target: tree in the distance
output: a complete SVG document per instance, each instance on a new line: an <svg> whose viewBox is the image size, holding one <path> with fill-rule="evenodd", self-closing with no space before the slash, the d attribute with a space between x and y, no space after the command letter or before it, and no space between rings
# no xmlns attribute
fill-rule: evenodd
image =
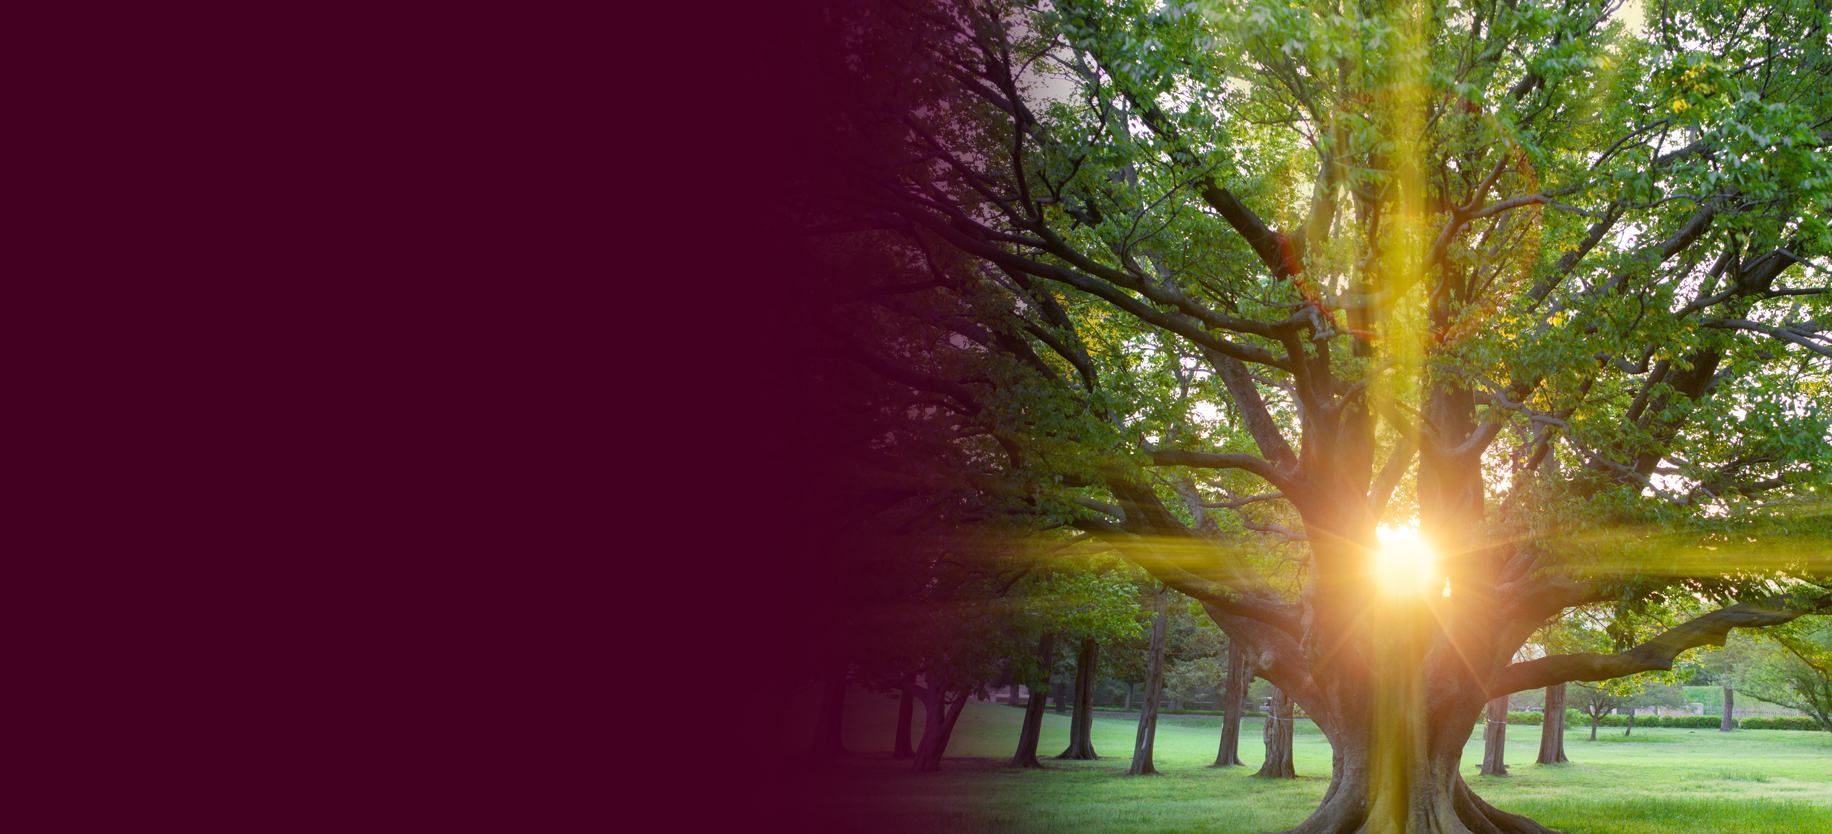
<svg viewBox="0 0 1832 834"><path fill-rule="evenodd" d="M1293 701L1281 690L1274 689L1263 727L1263 738L1265 753L1261 768L1255 775L1262 778L1296 779L1293 744L1295 713Z"/></svg>
<svg viewBox="0 0 1832 834"><path fill-rule="evenodd" d="M1099 640L1092 636L1082 636L1078 650L1075 666L1073 714L1071 720L1069 745L1055 758L1067 760L1097 760L1099 756L1092 746L1093 693L1099 654Z"/></svg>
<svg viewBox="0 0 1832 834"><path fill-rule="evenodd" d="M1240 723L1246 706L1247 691L1250 675L1246 662L1245 653L1230 641L1225 652L1227 657L1224 688L1221 694L1222 707L1224 714L1216 761L1210 766L1219 767L1244 766L1239 754Z"/></svg>
<svg viewBox="0 0 1832 834"><path fill-rule="evenodd" d="M1762 642L1767 644L1745 654L1749 657L1739 676L1746 693L1765 701L1798 710L1813 719L1824 730L1832 733L1832 628L1822 622L1809 625L1764 632Z"/></svg>
<svg viewBox="0 0 1832 834"><path fill-rule="evenodd" d="M1208 620L1191 619L1194 629L1170 674L1170 679L1185 692L1213 692L1217 709L1222 713L1222 723L1216 759L1211 767L1243 766L1238 754L1240 723L1246 705L1247 689L1251 677L1245 652L1239 650Z"/></svg>
<svg viewBox="0 0 1832 834"><path fill-rule="evenodd" d="M1046 708L1049 670L1053 665L1056 634L1046 630L1039 638L1031 674L1019 676L1030 691L1021 725L1018 747L1009 765L1020 768L1043 768L1037 753L1040 739L1043 714Z"/></svg>
<svg viewBox="0 0 1832 834"><path fill-rule="evenodd" d="M899 704L898 713L893 733L892 759L914 759L915 750L911 743L911 732L913 724L914 702L914 692L907 689L900 689L898 695Z"/></svg>
<svg viewBox="0 0 1832 834"><path fill-rule="evenodd" d="M1079 645L1075 691L1076 704L1072 719L1070 752L1080 749L1093 753L1090 740L1093 661L1087 656L1097 652L1099 640L1128 638L1139 631L1139 608L1134 597L1134 585L1111 559L1066 551L1078 542L1074 541L1051 547L1034 557L1043 566L1019 583L1021 593L1011 598L1017 610L1006 620L1027 634L1038 634L1035 652L1021 654L1014 663L1015 676L1026 682L1032 693L1021 724L1019 744L1011 765L1026 768L1042 767L1037 752L1049 681L1059 661L1058 645Z"/></svg>
<svg viewBox="0 0 1832 834"><path fill-rule="evenodd" d="M1594 685L1582 683L1573 683L1567 695L1578 710L1589 719L1590 731L1590 741L1597 741L1598 725L1601 716L1612 713L1623 705L1627 697L1619 687L1613 687L1607 683Z"/></svg>
<svg viewBox="0 0 1832 834"><path fill-rule="evenodd" d="M1164 586L1160 586L1151 592L1151 607L1154 613L1149 642L1143 703L1135 734L1135 739L1127 775L1157 775L1153 757L1156 729L1163 686L1166 647L1168 640L1171 598L1174 593Z"/></svg>
<svg viewBox="0 0 1832 834"><path fill-rule="evenodd" d="M1486 776L1506 776L1508 771L1505 761L1505 737L1508 719L1508 696L1505 695L1489 702L1485 710L1484 720L1484 757L1479 769L1479 774Z"/></svg>
<svg viewBox="0 0 1832 834"><path fill-rule="evenodd" d="M1564 726L1568 683L1559 683L1545 689L1540 745L1536 764L1563 764L1569 762L1564 745Z"/></svg>

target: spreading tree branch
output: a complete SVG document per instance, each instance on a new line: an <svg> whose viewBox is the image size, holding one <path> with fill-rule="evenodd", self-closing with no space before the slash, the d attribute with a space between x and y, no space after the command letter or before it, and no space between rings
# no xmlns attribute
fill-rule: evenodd
<svg viewBox="0 0 1832 834"><path fill-rule="evenodd" d="M1783 624L1804 615L1832 612L1832 596L1803 601L1783 597L1758 604L1748 603L1729 606L1693 619L1627 651L1612 654L1580 653L1559 655L1513 664L1503 669L1489 687L1488 695L1491 699L1515 692L1544 687L1570 681L1598 681L1618 678L1642 672L1671 670L1677 656L1692 648L1708 645L1722 646L1733 628L1759 628Z"/></svg>

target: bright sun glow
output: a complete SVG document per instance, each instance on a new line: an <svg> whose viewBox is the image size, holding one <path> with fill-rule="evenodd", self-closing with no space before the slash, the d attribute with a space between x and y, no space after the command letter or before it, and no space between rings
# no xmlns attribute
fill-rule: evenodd
<svg viewBox="0 0 1832 834"><path fill-rule="evenodd" d="M1380 546L1377 559L1377 571L1381 588L1388 593L1422 593L1431 588L1438 574L1437 557L1427 541L1412 527L1391 527L1383 524L1376 531Z"/></svg>

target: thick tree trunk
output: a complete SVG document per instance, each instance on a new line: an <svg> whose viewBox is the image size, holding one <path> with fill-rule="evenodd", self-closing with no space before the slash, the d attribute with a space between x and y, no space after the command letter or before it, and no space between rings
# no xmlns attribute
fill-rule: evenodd
<svg viewBox="0 0 1832 834"><path fill-rule="evenodd" d="M1449 613L1474 620L1493 610L1493 602L1475 594L1447 597L1435 593L1418 597L1410 608L1392 600L1341 623L1328 624L1350 638L1291 647L1292 654L1316 652L1303 672L1280 666L1277 645L1284 637L1225 616L1216 619L1240 643L1258 673L1279 687L1268 720L1268 754L1263 776L1295 776L1291 752L1294 705L1303 705L1332 745L1330 783L1315 813L1285 834L1547 834L1550 830L1526 818L1497 810L1475 795L1459 770L1473 727L1489 701L1480 669L1503 667L1519 648L1513 637L1503 640L1444 633ZM1358 592L1373 600L1364 585Z"/></svg>
<svg viewBox="0 0 1832 834"><path fill-rule="evenodd" d="M1240 723L1248 680L1245 663L1245 652L1231 642L1227 651L1227 676L1221 695L1221 702L1224 713L1222 730L1217 758L1213 767L1243 766L1239 757L1239 743Z"/></svg>
<svg viewBox="0 0 1832 834"><path fill-rule="evenodd" d="M910 738L913 720L914 695L908 688L901 691L896 728L894 732L894 748L892 754L892 759L906 759L914 757L914 749L911 744Z"/></svg>
<svg viewBox="0 0 1832 834"><path fill-rule="evenodd" d="M968 693L961 691L951 703L942 681L937 680L924 687L919 693L925 707L925 727L916 752L914 770L918 772L932 772L937 771L954 727L968 697Z"/></svg>
<svg viewBox="0 0 1832 834"><path fill-rule="evenodd" d="M1282 690L1275 690L1270 711L1265 720L1263 735L1265 750L1265 758L1261 768L1255 775L1270 778L1296 778L1293 756L1293 727L1294 709L1291 701Z"/></svg>
<svg viewBox="0 0 1832 834"><path fill-rule="evenodd" d="M1072 693L1067 685L1059 681L1053 680L1050 686L1050 693L1054 711L1060 714L1065 714L1068 710L1068 701Z"/></svg>
<svg viewBox="0 0 1832 834"><path fill-rule="evenodd" d="M1496 809L1474 794L1459 773L1462 746L1467 742L1471 719L1480 712L1480 706L1472 703L1466 711L1457 708L1456 723L1430 720L1419 722L1413 733L1387 734L1365 725L1351 732L1339 727L1333 750L1331 782L1319 807L1307 820L1281 834L1557 834L1532 820ZM1399 742L1398 749L1373 743L1376 736Z"/></svg>
<svg viewBox="0 0 1832 834"><path fill-rule="evenodd" d="M1559 684L1545 689L1545 712L1543 718L1540 747L1537 760L1537 764L1559 764L1568 762L1563 742L1564 732L1566 684Z"/></svg>
<svg viewBox="0 0 1832 834"><path fill-rule="evenodd" d="M1098 655L1098 644L1093 638L1084 638L1078 651L1073 714L1071 725L1069 746L1055 758L1075 760L1097 760L1099 756L1091 745L1092 699Z"/></svg>
<svg viewBox="0 0 1832 834"><path fill-rule="evenodd" d="M1036 686L1037 680L1033 678L1030 688L1030 695L1025 710L1018 748L1010 764L1014 767L1027 768L1043 768L1037 756L1041 725L1045 708L1045 690ZM1038 668L1042 670L1043 679L1047 681L1048 671L1052 666L1054 633L1045 633L1040 640L1037 652Z"/></svg>
<svg viewBox="0 0 1832 834"><path fill-rule="evenodd" d="M1383 575L1370 564L1378 518L1366 511L1371 426L1367 409L1349 408L1329 414L1306 439L1303 484L1292 483L1309 536L1314 576L1304 591L1302 632L1293 639L1235 616L1210 612L1230 638L1247 642L1258 674L1280 690L1268 723L1268 762L1261 772L1279 776L1289 760L1292 701L1302 706L1328 738L1332 749L1331 782L1316 813L1285 834L1546 834L1549 830L1528 819L1496 810L1474 794L1459 771L1473 726L1481 717L1497 672L1507 666L1536 625L1513 620L1496 593L1510 556L1500 549L1475 546L1486 509L1481 455L1449 452L1456 443L1475 436L1475 397L1451 375L1435 379L1422 412L1434 430L1436 451L1419 454L1417 490L1421 536L1436 547L1428 581L1413 585L1400 575ZM1431 312L1435 323L1446 328L1456 303L1454 292L1441 294Z"/></svg>
<svg viewBox="0 0 1832 834"><path fill-rule="evenodd" d="M823 687L822 699L817 719L814 743L810 756L810 763L816 766L829 766L838 755L845 753L841 739L843 706L848 683L845 667L841 665L830 674Z"/></svg>
<svg viewBox="0 0 1832 834"><path fill-rule="evenodd" d="M1720 731L1730 732L1736 729L1736 723L1733 715L1734 701L1734 692L1731 684L1727 679L1722 687L1723 703L1722 714L1720 722Z"/></svg>
<svg viewBox="0 0 1832 834"><path fill-rule="evenodd" d="M1156 601L1157 613L1150 641L1143 705L1139 721L1128 775L1145 775L1156 774L1152 756L1164 674L1163 661L1167 641L1168 621L1166 602L1167 590L1159 589Z"/></svg>

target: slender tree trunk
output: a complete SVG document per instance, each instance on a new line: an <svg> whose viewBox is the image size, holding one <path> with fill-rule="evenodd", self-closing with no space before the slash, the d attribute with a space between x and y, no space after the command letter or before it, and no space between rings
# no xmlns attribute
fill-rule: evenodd
<svg viewBox="0 0 1832 834"><path fill-rule="evenodd" d="M1729 732L1736 730L1736 722L1733 716L1734 700L1734 690L1727 677L1722 686L1723 708L1720 724L1720 731Z"/></svg>
<svg viewBox="0 0 1832 834"><path fill-rule="evenodd" d="M1265 720L1263 735L1265 750L1265 758L1261 769L1254 775L1269 778L1296 778L1293 756L1293 729L1294 711L1292 702L1282 690L1275 689L1271 709Z"/></svg>
<svg viewBox="0 0 1832 834"><path fill-rule="evenodd" d="M1568 762L1563 743L1564 732L1566 684L1562 683L1545 689L1545 712L1543 717L1540 746L1537 764L1559 764Z"/></svg>
<svg viewBox="0 0 1832 834"><path fill-rule="evenodd" d="M1600 718L1600 714L1594 712L1590 714L1590 741L1596 741L1598 732L1598 723Z"/></svg>
<svg viewBox="0 0 1832 834"><path fill-rule="evenodd" d="M1138 725L1133 753L1128 775L1145 775L1156 774L1152 754L1164 675L1163 658L1167 642L1168 614L1166 607L1167 589L1159 588L1156 600L1157 613L1150 641L1143 705Z"/></svg>
<svg viewBox="0 0 1832 834"><path fill-rule="evenodd" d="M1055 758L1077 760L1095 760L1099 758L1091 743L1092 701L1099 644L1093 638L1084 638L1078 651L1073 716L1071 723L1070 740L1067 749Z"/></svg>
<svg viewBox="0 0 1832 834"><path fill-rule="evenodd" d="M937 679L918 691L925 706L925 727L915 755L914 770L918 772L932 772L937 771L954 727L968 697L968 692L960 692L951 702L943 681Z"/></svg>
<svg viewBox="0 0 1832 834"><path fill-rule="evenodd" d="M1125 683L1125 695L1124 708L1129 711L1132 707L1133 683L1129 681Z"/></svg>
<svg viewBox="0 0 1832 834"><path fill-rule="evenodd" d="M1068 700L1071 694L1067 684L1053 679L1050 688L1051 697L1054 711L1059 714L1066 714L1068 706Z"/></svg>
<svg viewBox="0 0 1832 834"><path fill-rule="evenodd" d="M1484 757L1480 770L1480 775L1493 776L1506 776L1508 771L1505 761L1505 740L1507 725L1508 696L1503 696L1489 702L1487 706L1484 737Z"/></svg>
<svg viewBox="0 0 1832 834"><path fill-rule="evenodd" d="M907 689L903 689L900 694L898 714L894 737L893 759L906 759L914 757L914 749L911 744L910 738L913 720L914 695Z"/></svg>
<svg viewBox="0 0 1832 834"><path fill-rule="evenodd" d="M1634 720L1636 713L1636 708L1632 706L1628 708L1627 720L1624 733L1625 737L1631 735L1634 724Z"/></svg>
<svg viewBox="0 0 1832 834"><path fill-rule="evenodd" d="M845 667L842 663L830 674L823 687L821 706L817 719L814 744L810 756L810 763L816 766L829 766L836 757L846 752L842 744L842 716L848 681Z"/></svg>
<svg viewBox="0 0 1832 834"><path fill-rule="evenodd" d="M1241 715L1248 679L1245 667L1245 652L1231 641L1226 652L1226 679L1221 696L1221 707L1224 712L1219 748L1214 767L1244 766L1239 757L1239 740Z"/></svg>
<svg viewBox="0 0 1832 834"><path fill-rule="evenodd" d="M1037 756L1041 724L1045 707L1045 691L1034 685L1038 680L1033 679L1024 715L1018 748L1010 764L1014 767L1027 768L1043 768ZM1045 681L1053 661L1054 633L1045 633L1040 640L1037 652L1038 667Z"/></svg>

